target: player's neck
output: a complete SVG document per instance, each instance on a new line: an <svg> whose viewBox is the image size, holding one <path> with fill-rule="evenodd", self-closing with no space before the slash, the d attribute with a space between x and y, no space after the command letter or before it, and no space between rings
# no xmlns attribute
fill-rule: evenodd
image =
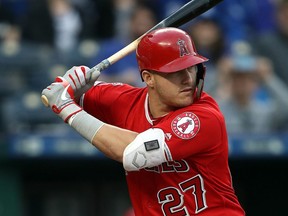
<svg viewBox="0 0 288 216"><path fill-rule="evenodd" d="M151 97L148 96L148 110L151 117L151 118L155 119L164 117L165 116L170 113L170 112L174 110L170 107L164 104L158 99Z"/></svg>

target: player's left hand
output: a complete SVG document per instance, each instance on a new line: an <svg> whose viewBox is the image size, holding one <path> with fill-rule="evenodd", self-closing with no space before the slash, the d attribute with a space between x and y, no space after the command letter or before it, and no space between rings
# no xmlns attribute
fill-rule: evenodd
<svg viewBox="0 0 288 216"><path fill-rule="evenodd" d="M49 86L42 91L42 95L46 96L49 102L49 105L52 110L67 123L68 119L73 115L83 110L82 109L82 108L75 103L73 99L74 95L73 90L68 82L61 77L57 77L55 81Z"/></svg>

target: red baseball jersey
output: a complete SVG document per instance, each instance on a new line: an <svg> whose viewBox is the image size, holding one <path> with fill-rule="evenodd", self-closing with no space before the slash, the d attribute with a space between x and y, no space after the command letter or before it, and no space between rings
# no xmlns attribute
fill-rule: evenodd
<svg viewBox="0 0 288 216"><path fill-rule="evenodd" d="M154 119L150 116L148 105L148 96L146 88L137 88L124 84L111 84L103 83L95 86L86 93L82 101L82 105L87 112L107 123L137 132L142 132L150 128L161 128L165 134L165 141L169 149L168 161L158 166L142 169L138 171L126 172L126 177L131 201L136 215L142 216L146 215L153 216L159 215L172 216L200 215L205 216L244 216L245 212L240 205L233 189L228 162L228 141L224 119L215 101L207 94L203 92L201 99L196 101L190 106L176 110L160 118Z"/></svg>

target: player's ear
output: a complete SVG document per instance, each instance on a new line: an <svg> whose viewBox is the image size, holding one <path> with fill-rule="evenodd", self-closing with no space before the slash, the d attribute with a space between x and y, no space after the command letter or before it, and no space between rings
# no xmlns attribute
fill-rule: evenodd
<svg viewBox="0 0 288 216"><path fill-rule="evenodd" d="M152 72L151 74L151 72L147 70L143 70L142 73L142 77L143 81L148 85L146 86L153 87L154 85L154 77Z"/></svg>

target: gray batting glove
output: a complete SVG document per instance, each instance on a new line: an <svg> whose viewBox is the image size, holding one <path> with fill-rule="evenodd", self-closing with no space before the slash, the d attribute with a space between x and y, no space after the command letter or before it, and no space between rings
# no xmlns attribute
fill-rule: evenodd
<svg viewBox="0 0 288 216"><path fill-rule="evenodd" d="M100 71L94 68L90 69L89 67L83 66L75 66L73 67L67 71L63 77L71 86L74 91L75 98L78 98L87 91L93 86L95 81L97 80L100 75Z"/></svg>
<svg viewBox="0 0 288 216"><path fill-rule="evenodd" d="M82 111L82 107L78 106L74 101L73 99L74 97L73 90L68 82L61 77L57 77L54 83L53 83L42 91L42 95L46 96L49 102L49 105L53 111L67 123L68 119L72 116L81 111Z"/></svg>

